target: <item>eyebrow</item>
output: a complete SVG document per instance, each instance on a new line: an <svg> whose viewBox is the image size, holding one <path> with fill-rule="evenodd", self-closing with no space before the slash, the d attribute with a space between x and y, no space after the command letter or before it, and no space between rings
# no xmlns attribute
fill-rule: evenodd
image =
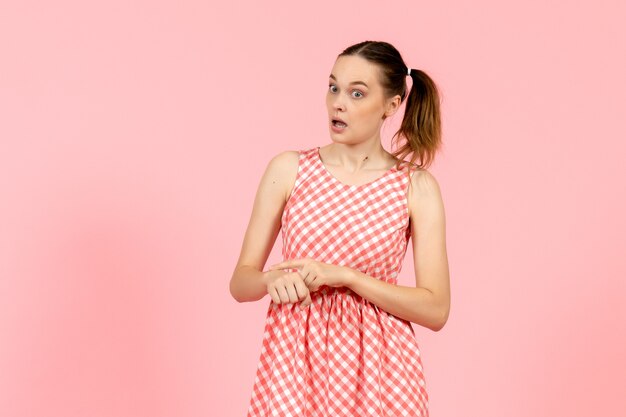
<svg viewBox="0 0 626 417"><path fill-rule="evenodd" d="M369 87L365 82L361 81L354 81L350 83L350 85L359 84L365 85L364 86L369 88ZM329 77L336 81L336 79L334 75L332 74L331 73Z"/></svg>

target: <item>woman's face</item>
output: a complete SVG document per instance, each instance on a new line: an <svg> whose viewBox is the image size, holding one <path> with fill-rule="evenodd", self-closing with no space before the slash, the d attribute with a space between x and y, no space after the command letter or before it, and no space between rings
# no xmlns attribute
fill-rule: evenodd
<svg viewBox="0 0 626 417"><path fill-rule="evenodd" d="M332 69L329 79L329 86L326 97L326 101L330 134L333 141L349 144L361 143L372 138L379 139L380 131L383 121L383 116L388 117L396 111L400 104L400 95L385 100L382 88L378 81L378 67L363 58L356 56L341 56L336 61ZM341 119L348 125L342 129L334 128L333 119L337 117Z"/></svg>

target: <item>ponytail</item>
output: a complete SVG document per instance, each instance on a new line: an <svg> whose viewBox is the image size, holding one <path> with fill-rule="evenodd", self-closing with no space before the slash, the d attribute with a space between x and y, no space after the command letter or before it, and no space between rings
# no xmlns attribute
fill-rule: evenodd
<svg viewBox="0 0 626 417"><path fill-rule="evenodd" d="M406 100L405 112L399 130L394 134L392 141L398 142L401 136L407 140L393 154L402 160L409 154L413 154L409 162L414 163L419 158L421 164L416 164L420 169L427 169L433 162L435 155L442 145L442 134L440 104L440 95L437 87L433 80L423 71L419 69L411 69L410 73L412 80L412 84Z"/></svg>

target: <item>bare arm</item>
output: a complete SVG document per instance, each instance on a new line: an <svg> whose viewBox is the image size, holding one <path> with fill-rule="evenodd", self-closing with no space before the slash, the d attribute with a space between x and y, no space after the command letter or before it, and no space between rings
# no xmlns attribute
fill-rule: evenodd
<svg viewBox="0 0 626 417"><path fill-rule="evenodd" d="M256 194L250 220L244 238L239 258L230 281L230 293L237 302L255 301L259 300L267 294L267 280L272 276L280 275L282 271L272 271L262 272L281 227L281 218L287 198L295 182L298 164L298 153L294 151L285 151L275 156L269 163L262 177Z"/></svg>
<svg viewBox="0 0 626 417"><path fill-rule="evenodd" d="M347 286L357 293L391 314L437 331L444 327L449 315L450 305L450 285L445 234L445 214L441 195L437 180L426 170L416 172L413 176L409 193L409 204L416 282L416 287L399 286L382 281L353 269L347 281Z"/></svg>

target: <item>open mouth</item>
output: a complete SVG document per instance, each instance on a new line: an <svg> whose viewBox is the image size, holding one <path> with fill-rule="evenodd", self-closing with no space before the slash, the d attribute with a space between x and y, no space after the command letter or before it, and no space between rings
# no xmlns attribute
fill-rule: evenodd
<svg viewBox="0 0 626 417"><path fill-rule="evenodd" d="M338 128L343 128L348 127L346 126L348 125L343 122L333 119L332 122L333 126L334 126Z"/></svg>

